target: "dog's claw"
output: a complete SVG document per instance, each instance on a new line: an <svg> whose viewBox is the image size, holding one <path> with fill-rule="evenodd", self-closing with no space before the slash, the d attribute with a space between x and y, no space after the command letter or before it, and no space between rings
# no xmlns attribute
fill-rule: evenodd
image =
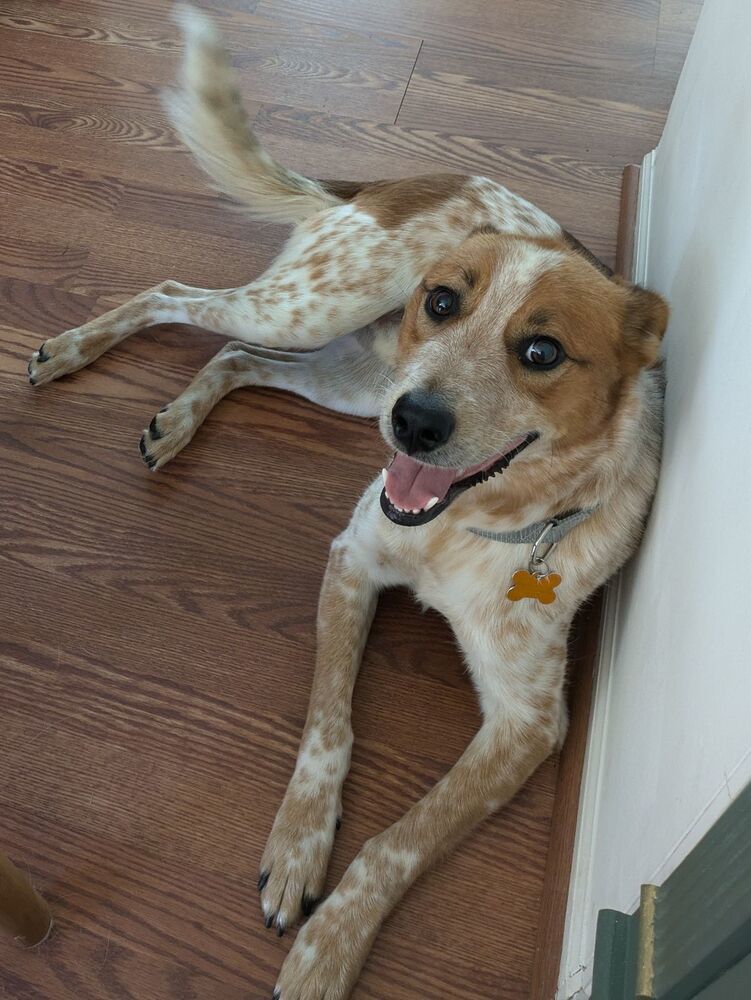
<svg viewBox="0 0 751 1000"><path fill-rule="evenodd" d="M278 987L273 992L272 996L272 1000L280 1000L281 996L281 991Z"/></svg>
<svg viewBox="0 0 751 1000"><path fill-rule="evenodd" d="M264 924L266 928L267 929L271 928L272 925L274 921L274 916L276 915L271 914L273 915L270 915L265 919Z"/></svg>
<svg viewBox="0 0 751 1000"><path fill-rule="evenodd" d="M153 472L159 460L155 458L148 452L145 440L145 435L142 435L139 444L139 450L143 460L150 470Z"/></svg>
<svg viewBox="0 0 751 1000"><path fill-rule="evenodd" d="M301 908L304 916L309 917L314 911L320 901L319 899L306 894L303 897Z"/></svg>
<svg viewBox="0 0 751 1000"><path fill-rule="evenodd" d="M262 872L258 880L257 886L259 892L263 891L267 884L270 876L270 872Z"/></svg>
<svg viewBox="0 0 751 1000"><path fill-rule="evenodd" d="M149 431L153 440L159 440L163 435L159 430L157 426L156 420L156 416L154 416L151 421L149 425Z"/></svg>
<svg viewBox="0 0 751 1000"><path fill-rule="evenodd" d="M341 829L342 822L342 818L341 817L337 817L335 825L335 828L337 832Z"/></svg>
<svg viewBox="0 0 751 1000"><path fill-rule="evenodd" d="M45 346L46 342L43 342L38 350L37 355L37 361L41 363L45 362L49 359L49 355L45 353Z"/></svg>

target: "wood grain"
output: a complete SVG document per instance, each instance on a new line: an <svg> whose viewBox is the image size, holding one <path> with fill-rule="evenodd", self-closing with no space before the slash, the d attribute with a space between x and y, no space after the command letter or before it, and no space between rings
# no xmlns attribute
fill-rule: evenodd
<svg viewBox="0 0 751 1000"><path fill-rule="evenodd" d="M658 141L671 96L673 85L659 78L597 73L571 68L512 67L502 59L476 58L469 63L460 53L451 55L426 43L420 51L412 81L396 122L404 126L422 125L484 136L503 136L505 142L555 150L595 158L599 156L640 159ZM471 127L467 126L467 108L472 107Z"/></svg>
<svg viewBox="0 0 751 1000"><path fill-rule="evenodd" d="M257 11L280 17L340 23L353 22L368 30L382 30L386 24L391 31L401 31L424 38L425 43L453 57L462 53L468 67L479 57L501 58L516 66L535 65L541 68L571 66L602 70L604 75L623 71L636 74L652 69L656 26L661 0L534 0L524 3L490 3L485 0L464 0L460 7L452 3L434 3L429 0L414 0L407 4L397 0L382 0L377 5L365 0L259 0Z"/></svg>
<svg viewBox="0 0 751 1000"><path fill-rule="evenodd" d="M330 540L344 525L363 486L382 465L385 449L373 422L340 417L274 392L240 392L220 403L192 444L163 475L151 475L137 457L137 439L156 409L179 392L222 341L178 326L143 331L86 370L36 393L25 382L26 359L41 340L166 277L217 287L247 281L274 257L286 233L251 222L210 191L163 116L159 94L174 76L180 49L167 0L5 0L0 6L0 209L5 224L0 239L0 661L3 680L0 737L0 844L52 903L58 932L35 954L11 947L3 954L0 991L19 1000L227 1000L268 995L289 944L262 929L253 885L261 850L293 765L310 683L317 592ZM539 0L524 4L317 0L203 0L230 39L251 117L272 151L311 175L371 178L445 169L489 173L542 205L609 262L615 258L620 171L659 135L695 5L674 0ZM353 996L364 1000L549 1000L576 806L576 769L586 730L586 675L581 672L567 755L547 761L511 804L412 890L384 928ZM333 886L363 841L404 812L456 760L478 725L478 710L446 623L396 591L381 601L355 699L355 754L328 885Z"/></svg>

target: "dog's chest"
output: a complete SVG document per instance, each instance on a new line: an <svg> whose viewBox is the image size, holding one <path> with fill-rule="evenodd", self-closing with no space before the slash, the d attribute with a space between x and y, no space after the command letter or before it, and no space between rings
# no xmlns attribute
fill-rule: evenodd
<svg viewBox="0 0 751 1000"><path fill-rule="evenodd" d="M451 618L470 610L492 612L501 617L514 610L506 596L514 573L519 569L524 557L518 546L509 546L478 538L465 530L453 532L432 544L430 539L425 545L417 545L412 586L418 599Z"/></svg>
<svg viewBox="0 0 751 1000"><path fill-rule="evenodd" d="M507 597L515 573L527 565L529 554L526 546L506 544L477 536L451 519L439 520L422 528L401 527L388 521L380 510L376 486L371 497L366 496L359 535L364 541L363 555L383 586L403 585L411 589L419 601L451 618L469 611L500 616L521 612Z"/></svg>

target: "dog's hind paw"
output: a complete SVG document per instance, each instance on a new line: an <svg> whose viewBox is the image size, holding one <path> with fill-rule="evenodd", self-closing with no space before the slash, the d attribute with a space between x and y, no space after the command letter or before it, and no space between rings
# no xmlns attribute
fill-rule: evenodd
<svg viewBox="0 0 751 1000"><path fill-rule="evenodd" d="M190 441L201 422L196 422L190 405L178 400L162 408L152 419L148 427L144 431L138 444L142 459L152 471L156 471L177 455Z"/></svg>
<svg viewBox="0 0 751 1000"><path fill-rule="evenodd" d="M76 331L69 331L42 343L38 350L34 351L27 365L27 371L30 384L34 386L39 386L79 369L87 363L78 348L76 342Z"/></svg>

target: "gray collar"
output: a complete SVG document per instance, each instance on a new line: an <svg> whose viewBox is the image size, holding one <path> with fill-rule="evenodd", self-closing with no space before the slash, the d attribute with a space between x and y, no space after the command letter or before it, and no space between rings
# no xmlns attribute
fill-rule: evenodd
<svg viewBox="0 0 751 1000"><path fill-rule="evenodd" d="M511 544L535 544L544 534L544 540L546 544L554 545L564 538L569 531L589 517L598 508L594 507L571 510L547 519L533 523L519 530L502 532L497 532L470 527L469 531L481 537Z"/></svg>

